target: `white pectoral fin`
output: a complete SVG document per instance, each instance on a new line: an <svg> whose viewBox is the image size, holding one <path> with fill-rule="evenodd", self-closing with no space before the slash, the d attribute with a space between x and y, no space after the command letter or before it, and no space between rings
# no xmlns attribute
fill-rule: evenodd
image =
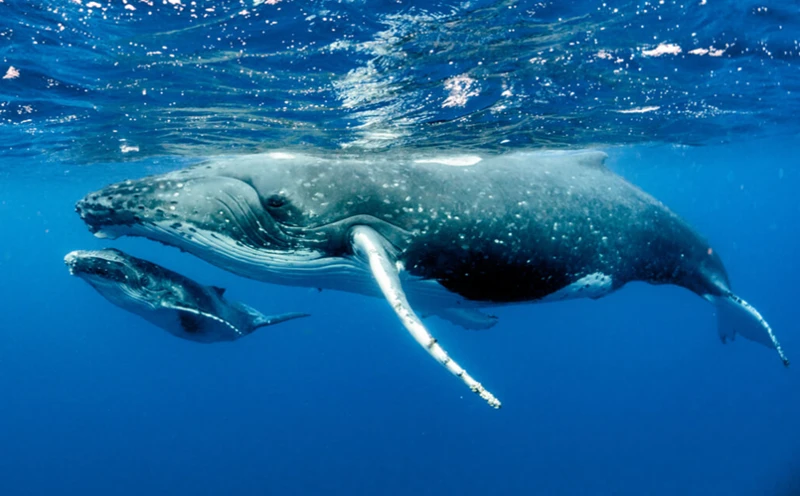
<svg viewBox="0 0 800 496"><path fill-rule="evenodd" d="M784 365L788 366L789 362L770 326L755 308L739 297L733 294L711 297L717 312L718 332L723 342L732 341L737 333L748 339L760 343L777 351Z"/></svg>
<svg viewBox="0 0 800 496"><path fill-rule="evenodd" d="M168 302L162 302L161 307L174 311L178 314L180 323L186 332L193 333L198 331L200 326L204 323L212 326L216 325L233 332L241 336L245 334L237 327L231 323L215 315L192 308Z"/></svg>
<svg viewBox="0 0 800 496"><path fill-rule="evenodd" d="M495 408L500 408L501 404L495 397L453 360L449 357L445 351L431 335L411 307L401 286L398 270L394 257L387 251L384 239L374 230L365 226L355 226L352 232L352 240L354 252L368 264L374 277L385 297L392 307L409 333L435 359L453 374L458 377L473 391Z"/></svg>

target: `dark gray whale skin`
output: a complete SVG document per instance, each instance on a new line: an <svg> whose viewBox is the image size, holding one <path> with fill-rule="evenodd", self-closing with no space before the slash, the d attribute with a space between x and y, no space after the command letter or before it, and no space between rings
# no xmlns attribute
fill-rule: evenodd
<svg viewBox="0 0 800 496"><path fill-rule="evenodd" d="M723 343L738 334L777 349L785 364L789 364L767 323L754 308L732 293L728 276L719 255L699 233L661 203L604 166L606 154L596 151L522 152L479 158L464 166L445 165L446 160L400 153L364 157L318 156L282 152L212 159L187 169L114 184L85 196L75 208L92 232L103 237L142 236L177 247L237 274L265 281L372 294L371 274L354 249L354 228L364 226L377 233L401 273L413 279L405 284L411 306L430 304L434 297L413 298L424 280L459 300L435 300L444 308L532 302L583 296L598 298L634 281L682 286L718 306L718 330ZM335 276L317 280L313 276L324 273Z"/></svg>
<svg viewBox="0 0 800 496"><path fill-rule="evenodd" d="M447 185L433 195L441 211L435 227L427 229L417 221L406 223L405 229L425 233L405 248L402 259L411 273L436 280L449 289L470 299L498 302L520 302L544 298L596 272L611 276L614 289L636 280L657 284L677 284L701 295L718 295L729 290L728 277L719 257L691 227L657 201L600 165L579 163L561 164L553 167L529 165L520 157L495 164L489 161L480 169L462 168L422 172L416 188L426 183ZM468 220L454 222L447 218L448 213ZM464 191L466 199L449 191Z"/></svg>
<svg viewBox="0 0 800 496"><path fill-rule="evenodd" d="M475 165L459 167L385 159L371 162L304 157L274 160L266 156L212 161L182 171L117 184L86 196L76 208L93 232L156 221L183 224L189 218L193 228L204 228L256 249L270 248L289 251L308 246L331 256L349 255L348 227L361 223L369 224L391 243L409 274L440 282L444 287L470 300L500 303L539 300L595 272L611 276L614 290L631 281L680 285L700 295L719 295L730 291L728 277L719 256L697 232L658 201L603 166L604 154L597 152L544 155L522 153L486 159ZM156 198L152 192L173 191L180 184L195 185L194 196ZM220 201L202 204L208 194ZM193 251L176 239L171 244ZM237 223L224 222L234 216Z"/></svg>

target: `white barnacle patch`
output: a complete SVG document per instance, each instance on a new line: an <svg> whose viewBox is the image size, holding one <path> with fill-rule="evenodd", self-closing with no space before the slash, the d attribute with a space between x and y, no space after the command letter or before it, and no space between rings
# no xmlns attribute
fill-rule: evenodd
<svg viewBox="0 0 800 496"><path fill-rule="evenodd" d="M542 299L543 302L560 301L579 298L589 298L596 299L606 295L613 291L613 282L611 276L598 272L596 272L585 276Z"/></svg>
<svg viewBox="0 0 800 496"><path fill-rule="evenodd" d="M267 154L269 158L280 160L294 159L296 157L293 155L288 153L282 152L271 152Z"/></svg>
<svg viewBox="0 0 800 496"><path fill-rule="evenodd" d="M474 155L460 155L456 156L451 156L433 157L414 160L415 163L422 164L428 163L452 166L471 166L483 161L481 157Z"/></svg>

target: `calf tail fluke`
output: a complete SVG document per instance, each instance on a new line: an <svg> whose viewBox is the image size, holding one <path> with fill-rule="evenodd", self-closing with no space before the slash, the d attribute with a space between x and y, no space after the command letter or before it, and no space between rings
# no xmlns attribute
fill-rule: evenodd
<svg viewBox="0 0 800 496"><path fill-rule="evenodd" d="M254 324L254 328L263 327L273 325L291 320L301 318L308 317L311 315L307 313L303 313L291 312L293 313L288 313L273 315L263 315L259 318L255 320Z"/></svg>
<svg viewBox="0 0 800 496"><path fill-rule="evenodd" d="M734 340L736 334L740 334L747 339L760 343L776 350L785 366L789 366L789 361L770 326L757 310L741 298L731 293L713 298L717 313L718 331L723 343Z"/></svg>

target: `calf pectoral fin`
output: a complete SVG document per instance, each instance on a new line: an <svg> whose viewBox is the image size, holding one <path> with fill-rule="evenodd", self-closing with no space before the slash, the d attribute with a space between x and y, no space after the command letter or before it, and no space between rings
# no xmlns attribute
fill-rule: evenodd
<svg viewBox="0 0 800 496"><path fill-rule="evenodd" d="M755 308L739 297L733 294L728 294L721 296L714 296L712 300L716 308L719 335L723 343L734 339L737 333L748 339L760 343L776 350L784 364L788 366L789 362L770 326Z"/></svg>
<svg viewBox="0 0 800 496"><path fill-rule="evenodd" d="M465 308L445 308L433 314L463 328L470 330L484 330L492 328L499 320L497 316L485 314L475 309Z"/></svg>
<svg viewBox="0 0 800 496"><path fill-rule="evenodd" d="M219 326L232 331L242 337L245 333L233 324L215 315L192 308L170 303L163 302L162 307L176 312L181 326L186 333L191 334L196 334L207 330L203 326Z"/></svg>
<svg viewBox="0 0 800 496"><path fill-rule="evenodd" d="M453 360L448 356L446 352L431 335L422 323L409 304L401 285L396 261L392 255L387 251L384 239L374 230L365 226L355 226L352 231L352 243L354 252L368 264L374 277L385 297L392 307L406 329L419 344L435 359L453 374L458 377L473 391L495 408L500 408L501 404L495 397Z"/></svg>
<svg viewBox="0 0 800 496"><path fill-rule="evenodd" d="M489 329L495 326L499 320L498 316L484 314L478 310L470 308L424 308L420 309L419 305L415 305L418 309L416 314L424 320L433 316L440 318L465 329L472 330L484 330Z"/></svg>
<svg viewBox="0 0 800 496"><path fill-rule="evenodd" d="M424 309L417 311L417 313L423 320L429 317L438 317L460 327L474 331L482 331L493 328L500 319L494 315L488 315L480 311L473 308L434 308Z"/></svg>

